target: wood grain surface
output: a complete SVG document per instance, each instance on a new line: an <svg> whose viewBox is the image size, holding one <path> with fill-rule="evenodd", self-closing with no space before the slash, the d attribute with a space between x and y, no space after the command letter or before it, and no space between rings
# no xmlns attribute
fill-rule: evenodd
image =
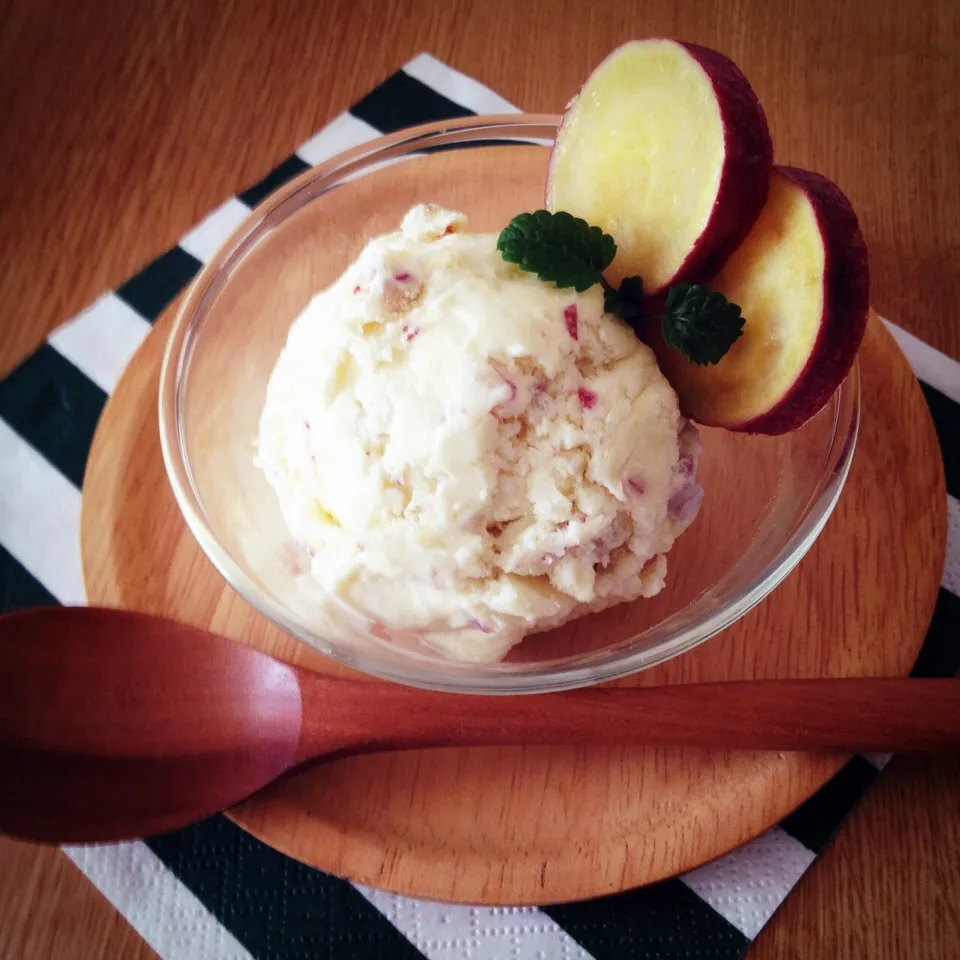
<svg viewBox="0 0 960 960"><path fill-rule="evenodd" d="M434 0L328 0L323 3L81 0L7 0L0 11L0 217L0 292L6 313L0 326L0 370L10 367L52 328L172 243L207 211L259 177L329 119L412 56L425 48L528 110L559 111L594 64L617 43L637 35L668 34L718 47L739 62L765 102L780 161L810 166L839 181L858 209L872 256L873 301L878 310L952 356L960 355L959 295L960 201L954 120L960 106L960 6L950 0L853 0L839 5L827 0L705 0L465 2ZM751 956L940 959L960 955L960 815L960 763L897 758L758 940ZM102 956L142 957L151 953L60 854L0 839L0 957L12 960L85 960Z"/></svg>

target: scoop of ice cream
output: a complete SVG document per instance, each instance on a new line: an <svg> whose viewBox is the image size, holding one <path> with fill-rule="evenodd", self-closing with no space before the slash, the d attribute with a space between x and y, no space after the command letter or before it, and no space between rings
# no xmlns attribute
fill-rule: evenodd
<svg viewBox="0 0 960 960"><path fill-rule="evenodd" d="M456 658L481 661L499 658L526 634L620 601L656 594L664 585L665 553L696 514L702 493L694 478L699 448L695 430L681 419L675 394L659 370L652 353L621 320L603 312L602 290L561 290L502 260L493 234L464 234L464 216L425 204L408 212L400 231L373 240L334 284L314 298L294 324L269 382L260 428L259 459L291 532L311 557L311 573L328 596L388 630L415 632Z"/></svg>

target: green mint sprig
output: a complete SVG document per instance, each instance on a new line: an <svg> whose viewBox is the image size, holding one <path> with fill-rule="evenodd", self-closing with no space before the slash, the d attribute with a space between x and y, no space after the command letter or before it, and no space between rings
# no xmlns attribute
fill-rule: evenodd
<svg viewBox="0 0 960 960"><path fill-rule="evenodd" d="M600 229L564 211L539 211L516 215L498 237L497 248L504 260L519 265L522 270L536 274L540 280L581 292L599 283L604 289L604 311L620 316L636 330L649 318L643 315L643 280L637 276L625 278L616 289L603 276L603 272L612 262L616 253L616 241ZM700 365L717 363L741 335L744 322L740 307L703 285L680 283L669 289L665 303L665 312L659 316L664 340L692 362Z"/></svg>
<svg viewBox="0 0 960 960"><path fill-rule="evenodd" d="M625 278L617 289L601 278L604 289L604 306L605 312L618 315L634 327L642 318L642 305L644 296L643 281L640 276Z"/></svg>
<svg viewBox="0 0 960 960"><path fill-rule="evenodd" d="M703 285L681 283L670 288L665 303L666 312L661 319L663 337L668 345L678 350L696 365L717 364L742 334L744 322L740 306L729 301L721 294Z"/></svg>
<svg viewBox="0 0 960 960"><path fill-rule="evenodd" d="M583 220L565 212L551 213L545 209L531 213L523 213L515 216L499 236L497 246L504 260L518 264L524 271L536 273L540 280L554 283L560 287L573 287L578 293L602 281L602 272L614 260L616 245L612 237L606 234L598 227L591 227Z"/></svg>

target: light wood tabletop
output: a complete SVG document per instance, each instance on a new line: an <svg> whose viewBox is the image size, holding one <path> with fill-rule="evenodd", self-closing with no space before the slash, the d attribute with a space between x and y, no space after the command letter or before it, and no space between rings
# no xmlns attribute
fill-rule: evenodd
<svg viewBox="0 0 960 960"><path fill-rule="evenodd" d="M953 0L656 0L353 0L216 2L200 0L76 0L9 0L0 6L0 292L0 373L37 346L45 334L169 246L211 209L260 177L324 124L413 56L425 49L527 110L559 112L591 69L615 44L640 35L670 35L718 48L739 63L764 102L779 161L816 169L842 185L857 209L871 253L873 304L878 311L953 357L960 357L960 175L955 124L960 108L960 5ZM937 960L960 956L960 766L956 759L895 759L759 938L750 957L816 957ZM59 852L0 839L0 960L140 960L154 954Z"/></svg>

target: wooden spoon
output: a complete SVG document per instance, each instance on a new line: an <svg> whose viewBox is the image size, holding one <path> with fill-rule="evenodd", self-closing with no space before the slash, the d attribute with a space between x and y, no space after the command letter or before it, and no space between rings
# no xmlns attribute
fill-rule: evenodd
<svg viewBox="0 0 960 960"><path fill-rule="evenodd" d="M235 804L306 761L365 752L428 747L534 744L614 744L786 750L937 750L960 745L960 680L862 679L764 680L640 688L596 688L549 695L500 697L425 692L405 686L338 679L285 665L261 653L198 628L134 612L93 608L50 608L0 617L0 831L42 842L93 842L152 835L190 823Z"/></svg>

